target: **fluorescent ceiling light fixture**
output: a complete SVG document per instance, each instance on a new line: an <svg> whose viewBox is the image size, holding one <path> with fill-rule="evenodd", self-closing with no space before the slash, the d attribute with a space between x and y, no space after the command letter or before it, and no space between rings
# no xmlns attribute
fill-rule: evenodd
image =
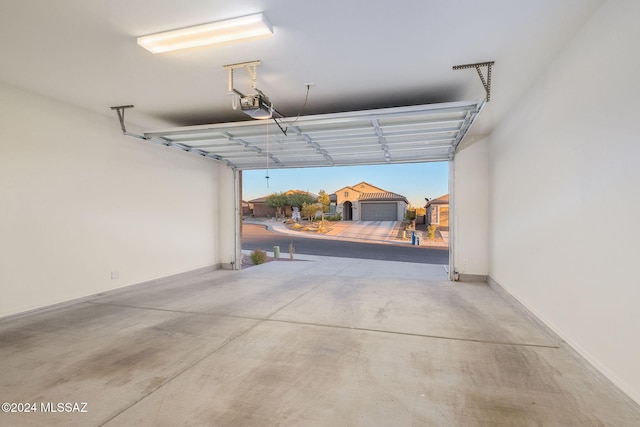
<svg viewBox="0 0 640 427"><path fill-rule="evenodd" d="M223 43L253 38L272 36L273 29L270 23L262 13L251 15L184 28L138 37L137 44L154 53L159 53L219 43Z"/></svg>

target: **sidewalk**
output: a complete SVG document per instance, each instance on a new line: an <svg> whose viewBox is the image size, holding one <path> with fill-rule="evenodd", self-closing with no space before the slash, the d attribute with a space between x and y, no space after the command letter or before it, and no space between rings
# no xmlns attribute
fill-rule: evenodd
<svg viewBox="0 0 640 427"><path fill-rule="evenodd" d="M328 239L359 242L369 242L395 244L408 245L412 245L411 235L411 231L406 232L407 239L402 239L402 221L344 221L328 222L330 231L324 234L320 234L312 232L297 231L288 228L283 222L265 218L252 218L243 220L244 223L264 225L270 230L278 233L308 238ZM428 241L426 230L416 230L421 233L420 246L444 248L448 247L448 232L446 238L443 234L443 241Z"/></svg>

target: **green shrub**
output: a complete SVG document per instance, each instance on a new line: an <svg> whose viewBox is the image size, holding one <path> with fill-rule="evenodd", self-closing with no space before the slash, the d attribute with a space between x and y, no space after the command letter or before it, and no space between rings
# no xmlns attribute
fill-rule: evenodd
<svg viewBox="0 0 640 427"><path fill-rule="evenodd" d="M336 214L334 215L325 215L325 220L328 221L339 221L342 219L340 214Z"/></svg>
<svg viewBox="0 0 640 427"><path fill-rule="evenodd" d="M437 228L437 226L433 225L431 225L427 227L428 233L428 240L433 240L435 239L435 235Z"/></svg>
<svg viewBox="0 0 640 427"><path fill-rule="evenodd" d="M257 265L262 264L266 262L267 256L266 252L263 251L257 248L255 249L254 249L250 256L251 260L254 265Z"/></svg>

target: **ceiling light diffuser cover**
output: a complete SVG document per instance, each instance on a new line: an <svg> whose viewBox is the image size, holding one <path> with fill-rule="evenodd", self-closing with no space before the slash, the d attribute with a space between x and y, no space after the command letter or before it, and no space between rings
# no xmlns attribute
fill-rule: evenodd
<svg viewBox="0 0 640 427"><path fill-rule="evenodd" d="M273 27L263 13L251 15L184 28L138 37L137 44L154 53L159 53L182 49L255 38L272 36Z"/></svg>

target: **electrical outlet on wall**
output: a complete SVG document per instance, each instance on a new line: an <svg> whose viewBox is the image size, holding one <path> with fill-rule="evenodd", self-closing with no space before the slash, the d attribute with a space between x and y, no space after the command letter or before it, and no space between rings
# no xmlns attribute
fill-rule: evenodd
<svg viewBox="0 0 640 427"><path fill-rule="evenodd" d="M111 279L114 280L119 278L119 271L112 271L111 274Z"/></svg>

